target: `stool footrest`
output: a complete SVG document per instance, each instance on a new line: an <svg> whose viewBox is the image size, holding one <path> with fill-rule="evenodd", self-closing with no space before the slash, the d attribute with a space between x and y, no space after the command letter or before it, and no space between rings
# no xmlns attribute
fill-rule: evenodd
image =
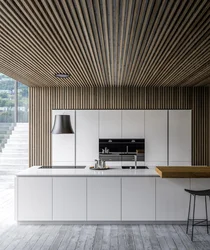
<svg viewBox="0 0 210 250"><path fill-rule="evenodd" d="M194 221L197 222L192 225L199 225L201 223L208 222L206 219L200 220L197 219L196 221L194 218ZM193 221L193 219L189 219L189 221ZM206 224L205 225L206 227Z"/></svg>

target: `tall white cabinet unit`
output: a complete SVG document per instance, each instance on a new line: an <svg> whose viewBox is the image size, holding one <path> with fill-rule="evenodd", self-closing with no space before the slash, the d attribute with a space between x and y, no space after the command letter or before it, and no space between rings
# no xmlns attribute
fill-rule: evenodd
<svg viewBox="0 0 210 250"><path fill-rule="evenodd" d="M144 138L145 136L145 129L144 125L145 117L144 118L145 111L143 110L122 110L122 138Z"/></svg>
<svg viewBox="0 0 210 250"><path fill-rule="evenodd" d="M98 118L99 111L97 110L77 110L76 113L76 164L77 166L81 165L90 166L94 164L94 160L99 158L99 139L98 130L99 124L98 126L99 116Z"/></svg>
<svg viewBox="0 0 210 250"><path fill-rule="evenodd" d="M99 113L99 138L121 138L121 112L122 114L121 110L100 110Z"/></svg>
<svg viewBox="0 0 210 250"><path fill-rule="evenodd" d="M66 165L71 166L75 165L75 134L52 134L52 164L55 165ZM75 131L75 111L73 110L53 110L52 113L52 125L53 127L55 116L56 115L70 115L71 123L74 133Z"/></svg>
<svg viewBox="0 0 210 250"><path fill-rule="evenodd" d="M169 165L173 166L182 165L191 165L191 111L189 110L169 110L169 115L168 120L169 118L168 130L169 150L168 155L169 153Z"/></svg>
<svg viewBox="0 0 210 250"><path fill-rule="evenodd" d="M144 165L151 167L168 165L173 166L187 166L191 165L191 110L75 110L53 110L52 115L52 126L56 114L61 115L70 115L74 134L52 134L52 165L85 166L90 166L94 164L94 160L99 158L99 138L103 139L116 138L145 138L145 161L139 161L137 165ZM109 166L133 165L135 161L127 162L123 162L117 161L113 162L109 161Z"/></svg>
<svg viewBox="0 0 210 250"><path fill-rule="evenodd" d="M163 166L167 164L167 115L168 111L166 110L146 110L145 113L145 164L149 166L158 164Z"/></svg>

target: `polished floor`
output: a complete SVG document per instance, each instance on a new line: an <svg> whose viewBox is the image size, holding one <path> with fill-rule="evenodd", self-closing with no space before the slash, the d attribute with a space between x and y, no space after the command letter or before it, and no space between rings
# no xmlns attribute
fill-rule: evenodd
<svg viewBox="0 0 210 250"><path fill-rule="evenodd" d="M210 235L207 235L205 227L196 227L194 241L192 243L189 236L185 234L185 226L181 225L47 225L17 225L13 219L14 207L14 176L10 175L0 175L0 250L6 249L7 250L15 249L24 250L32 249L36 250L49 249L59 250L64 249L74 250L72 249L112 249L127 250L154 249L158 250L179 249L199 250L206 249L210 249Z"/></svg>

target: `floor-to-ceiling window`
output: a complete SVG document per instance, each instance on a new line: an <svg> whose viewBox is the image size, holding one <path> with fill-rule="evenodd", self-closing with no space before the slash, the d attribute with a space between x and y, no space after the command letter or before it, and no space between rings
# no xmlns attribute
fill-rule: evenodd
<svg viewBox="0 0 210 250"><path fill-rule="evenodd" d="M28 167L28 87L25 85L1 73L0 74L0 175L9 174L14 174L15 172Z"/></svg>

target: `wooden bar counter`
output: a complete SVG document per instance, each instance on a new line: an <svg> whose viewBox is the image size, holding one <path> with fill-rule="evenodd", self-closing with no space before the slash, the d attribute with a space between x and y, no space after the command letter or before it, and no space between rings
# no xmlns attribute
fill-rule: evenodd
<svg viewBox="0 0 210 250"><path fill-rule="evenodd" d="M210 178L210 167L204 166L182 166L158 166L156 167L156 171L160 176L162 178Z"/></svg>

